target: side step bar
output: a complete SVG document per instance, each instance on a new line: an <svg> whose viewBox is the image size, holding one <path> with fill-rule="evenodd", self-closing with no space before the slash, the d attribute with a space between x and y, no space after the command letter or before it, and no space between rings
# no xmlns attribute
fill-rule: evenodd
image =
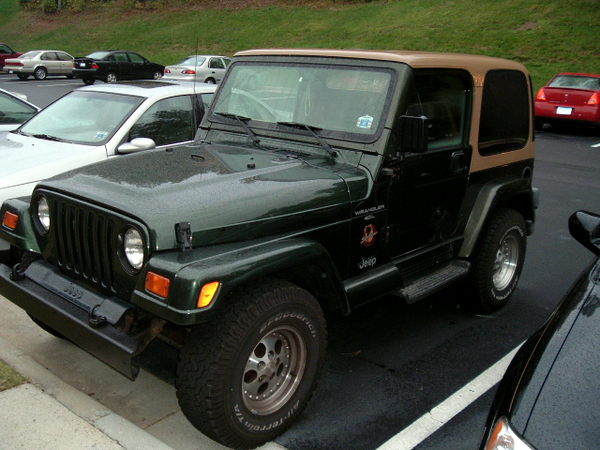
<svg viewBox="0 0 600 450"><path fill-rule="evenodd" d="M393 292L393 294L404 298L408 304L414 303L435 292L444 288L453 282L464 277L469 273L471 264L465 261L454 260L444 267L426 275L410 284Z"/></svg>

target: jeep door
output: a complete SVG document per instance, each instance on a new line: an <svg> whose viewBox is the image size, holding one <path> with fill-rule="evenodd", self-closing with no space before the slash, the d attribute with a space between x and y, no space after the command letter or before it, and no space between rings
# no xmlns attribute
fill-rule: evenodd
<svg viewBox="0 0 600 450"><path fill-rule="evenodd" d="M458 234L460 209L466 192L472 150L468 144L469 121L471 106L472 78L467 72L459 70L423 69L414 71L414 92L406 111L406 115L427 117L428 147L424 153L404 153L401 162L394 167L394 176L389 177L388 198L387 203L388 213L386 231L386 253L388 257L395 258L412 251L429 247L445 242Z"/></svg>

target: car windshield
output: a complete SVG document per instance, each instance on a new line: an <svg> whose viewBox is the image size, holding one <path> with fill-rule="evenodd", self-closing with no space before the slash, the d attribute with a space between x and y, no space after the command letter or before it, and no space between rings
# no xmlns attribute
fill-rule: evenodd
<svg viewBox="0 0 600 450"><path fill-rule="evenodd" d="M186 58L177 64L177 65L190 66L201 66L207 58L200 56L191 56Z"/></svg>
<svg viewBox="0 0 600 450"><path fill-rule="evenodd" d="M19 129L19 133L35 136L41 136L45 138L61 140L89 145L100 145L106 142L139 104L143 101L143 97L130 96L99 92L73 91L45 108Z"/></svg>
<svg viewBox="0 0 600 450"><path fill-rule="evenodd" d="M112 52L103 51L100 51L87 55L87 58L99 60L101 60L111 53Z"/></svg>
<svg viewBox="0 0 600 450"><path fill-rule="evenodd" d="M24 55L19 56L19 59L31 59L41 53L41 51L29 51L29 52L22 54Z"/></svg>
<svg viewBox="0 0 600 450"><path fill-rule="evenodd" d="M229 75L221 87L220 92L215 100L212 119L222 121L224 117L237 116L246 120L256 121L251 125L290 130L295 127L296 132L310 127L321 136L363 141L371 140L381 129L394 72L384 68L337 66L330 65L237 63L231 66Z"/></svg>
<svg viewBox="0 0 600 450"><path fill-rule="evenodd" d="M549 87L570 88L575 89L598 90L600 89L600 78L583 76L567 75L557 75L548 85Z"/></svg>

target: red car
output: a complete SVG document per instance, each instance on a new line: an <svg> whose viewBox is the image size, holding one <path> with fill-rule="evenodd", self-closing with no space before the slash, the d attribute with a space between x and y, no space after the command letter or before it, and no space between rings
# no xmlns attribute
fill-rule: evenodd
<svg viewBox="0 0 600 450"><path fill-rule="evenodd" d="M541 129L545 123L567 123L600 126L600 75L575 73L560 73L553 78L542 88L538 92L535 99L535 113L536 129Z"/></svg>
<svg viewBox="0 0 600 450"><path fill-rule="evenodd" d="M18 52L17 52L12 49L7 45L3 43L0 43L0 70L3 69L4 65L6 59L12 58L16 58L22 55L24 53Z"/></svg>

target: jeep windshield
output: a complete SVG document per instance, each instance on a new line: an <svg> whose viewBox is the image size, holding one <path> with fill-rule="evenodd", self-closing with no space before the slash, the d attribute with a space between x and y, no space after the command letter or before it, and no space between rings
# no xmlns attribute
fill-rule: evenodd
<svg viewBox="0 0 600 450"><path fill-rule="evenodd" d="M285 132L304 133L307 128L315 130L322 137L366 142L375 140L382 129L395 72L384 68L332 65L287 64L283 63L272 64L240 62L231 66L229 75L221 87L212 112L211 122L224 122L223 117L243 117L249 125L255 128L266 128Z"/></svg>

